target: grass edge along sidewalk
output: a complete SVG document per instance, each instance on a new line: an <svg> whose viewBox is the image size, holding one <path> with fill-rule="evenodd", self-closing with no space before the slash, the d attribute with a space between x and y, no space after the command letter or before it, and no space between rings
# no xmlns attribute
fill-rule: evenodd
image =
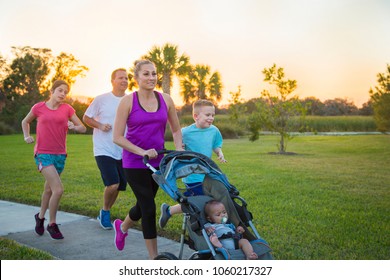
<svg viewBox="0 0 390 280"><path fill-rule="evenodd" d="M322 136L308 136L296 137L288 143L288 151L295 152L296 156L269 155L276 150L277 136L268 135L253 143L246 139L232 140L225 140L224 149L228 163L220 166L229 179L240 191L254 217L254 222L261 235L271 244L276 259L335 259L360 259L365 260L373 259L384 260L389 259L390 205L389 189L390 173L390 135ZM61 201L60 210L95 217L101 203L103 186L92 153L91 135L69 135L67 164L62 179L66 190ZM0 136L0 199L39 206L44 179L37 172L32 158L33 146L24 143L21 135ZM130 190L121 195L112 212L113 218L126 216L129 205L136 201ZM178 238L180 230L181 216L171 220L164 230L159 230L159 235L174 239ZM174 203L160 190L156 198L157 209L162 202Z"/></svg>

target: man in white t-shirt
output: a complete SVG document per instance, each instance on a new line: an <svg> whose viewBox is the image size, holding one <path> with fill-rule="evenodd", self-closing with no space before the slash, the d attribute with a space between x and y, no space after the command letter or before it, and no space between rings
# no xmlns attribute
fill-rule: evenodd
<svg viewBox="0 0 390 280"><path fill-rule="evenodd" d="M105 186L103 198L103 208L99 211L99 215L97 218L100 222L102 229L112 229L110 211L116 200L120 191L125 191L127 184L122 165L122 148L113 143L113 129L117 108L128 86L128 75L126 69L120 68L113 71L111 76L112 90L111 92L97 96L89 106L83 117L83 121L89 126L93 128L93 152Z"/></svg>

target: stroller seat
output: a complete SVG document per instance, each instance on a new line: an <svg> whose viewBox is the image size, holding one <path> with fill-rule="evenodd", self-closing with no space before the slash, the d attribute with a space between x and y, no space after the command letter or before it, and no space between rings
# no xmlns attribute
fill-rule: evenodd
<svg viewBox="0 0 390 280"><path fill-rule="evenodd" d="M196 196L188 197L186 202L181 204L183 212L188 215L186 228L187 227L189 237L191 241L190 243L190 247L195 250L205 252L209 251L212 256L214 251L210 250L210 246L213 247L205 230L204 226L208 221L205 214L204 209L205 204L209 201L215 199L214 197L203 195L201 196ZM249 230L241 220L236 209L230 210L230 211L226 208L229 213L229 219L236 227L240 225L240 226L244 227L246 234L243 236L249 240L254 250L260 259L272 259L271 249L266 241L260 238L257 238L251 234ZM241 249L229 250L217 248L214 248L215 254L212 258L217 259L222 259L244 260L246 257ZM238 221L236 224L233 220Z"/></svg>

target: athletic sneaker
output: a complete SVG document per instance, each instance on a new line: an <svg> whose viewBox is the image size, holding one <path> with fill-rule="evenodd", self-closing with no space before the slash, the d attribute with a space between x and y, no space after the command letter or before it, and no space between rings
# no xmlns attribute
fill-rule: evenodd
<svg viewBox="0 0 390 280"><path fill-rule="evenodd" d="M55 223L52 224L47 226L47 230L53 240L57 240L62 239L64 238L58 227L59 226Z"/></svg>
<svg viewBox="0 0 390 280"><path fill-rule="evenodd" d="M111 223L110 216L110 212L109 210L105 210L101 209L99 212L99 216L97 217L97 221L98 219L102 228L107 230L111 230L113 227Z"/></svg>
<svg viewBox="0 0 390 280"><path fill-rule="evenodd" d="M159 220L159 224L160 228L164 228L166 225L171 216L168 211L169 205L165 203L164 202L161 206L161 215Z"/></svg>
<svg viewBox="0 0 390 280"><path fill-rule="evenodd" d="M125 239L128 235L128 232L124 233L122 231L121 226L123 222L119 219L117 219L114 221L115 239L116 240L114 240L116 248L120 251L121 251L124 249L125 245Z"/></svg>
<svg viewBox="0 0 390 280"><path fill-rule="evenodd" d="M40 219L39 217L39 213L38 213L34 216L35 218L36 224L35 228L35 232L39 235L42 236L44 233L44 222L45 218Z"/></svg>

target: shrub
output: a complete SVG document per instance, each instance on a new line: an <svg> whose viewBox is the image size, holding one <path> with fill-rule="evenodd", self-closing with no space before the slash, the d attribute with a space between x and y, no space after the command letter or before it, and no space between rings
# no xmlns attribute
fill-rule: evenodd
<svg viewBox="0 0 390 280"><path fill-rule="evenodd" d="M224 139L236 139L240 137L241 136L245 135L245 129L236 124L224 122L222 123L223 122L215 124L219 129Z"/></svg>
<svg viewBox="0 0 390 280"><path fill-rule="evenodd" d="M10 126L5 123L0 121L0 135L7 135L14 134L15 132L15 130Z"/></svg>

